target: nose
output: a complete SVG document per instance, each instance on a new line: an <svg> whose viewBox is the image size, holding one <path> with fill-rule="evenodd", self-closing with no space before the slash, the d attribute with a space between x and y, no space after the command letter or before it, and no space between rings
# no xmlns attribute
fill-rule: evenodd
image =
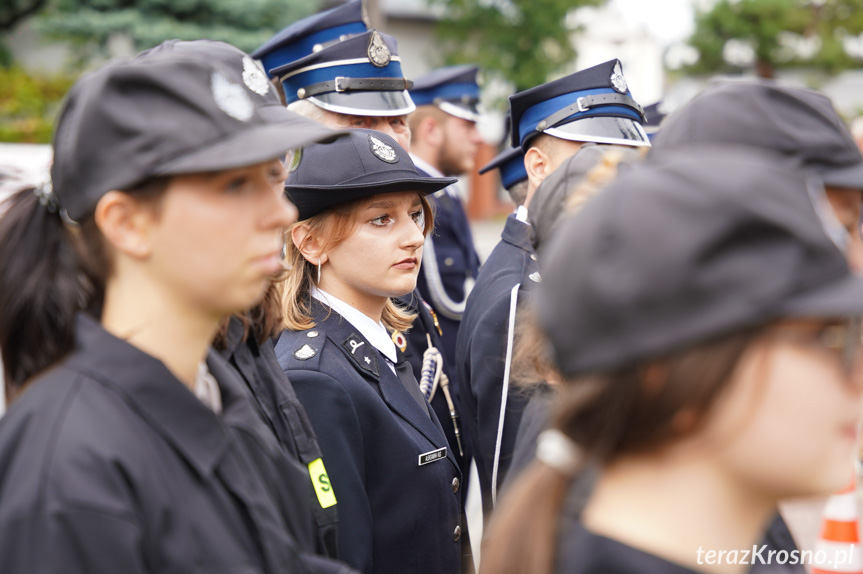
<svg viewBox="0 0 863 574"><path fill-rule="evenodd" d="M476 124L473 124L470 129L468 134L470 140L473 144L478 145L483 142L479 131L477 128Z"/></svg>
<svg viewBox="0 0 863 574"><path fill-rule="evenodd" d="M404 230L402 236L401 247L405 249L416 250L420 249L423 246L425 237L422 230L411 218L407 218L403 226Z"/></svg>
<svg viewBox="0 0 863 574"><path fill-rule="evenodd" d="M272 200L267 204L266 209L267 216L265 226L267 228L281 228L286 229L295 223L298 219L298 211L296 207L286 196L283 189L278 189L271 196Z"/></svg>
<svg viewBox="0 0 863 574"><path fill-rule="evenodd" d="M373 125L369 128L384 133L392 138L398 142L399 138L395 130L386 118L377 118Z"/></svg>

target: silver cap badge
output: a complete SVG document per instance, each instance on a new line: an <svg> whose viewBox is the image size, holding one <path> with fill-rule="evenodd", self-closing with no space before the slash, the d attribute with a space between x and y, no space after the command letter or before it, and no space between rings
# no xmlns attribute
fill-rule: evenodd
<svg viewBox="0 0 863 574"><path fill-rule="evenodd" d="M398 160L398 155L395 149L391 146L377 138L369 134L369 142L372 153L381 160L388 163L396 163Z"/></svg>
<svg viewBox="0 0 863 574"><path fill-rule="evenodd" d="M250 90L262 96L267 94L270 88L270 84L263 70L248 56L243 56L243 72L242 76L245 84Z"/></svg>
<svg viewBox="0 0 863 574"><path fill-rule="evenodd" d="M617 91L621 93L626 93L628 88L626 80L623 75L621 65L619 61L615 65L613 72L610 78L613 88Z"/></svg>
<svg viewBox="0 0 863 574"><path fill-rule="evenodd" d="M254 114L255 107L248 94L240 85L232 83L222 72L214 71L211 77L211 90L215 101L219 108L227 114L235 119L242 121L248 121Z"/></svg>
<svg viewBox="0 0 863 574"><path fill-rule="evenodd" d="M368 50L368 56L370 61L377 67L385 67L389 64L391 57L391 53L379 32L373 31Z"/></svg>

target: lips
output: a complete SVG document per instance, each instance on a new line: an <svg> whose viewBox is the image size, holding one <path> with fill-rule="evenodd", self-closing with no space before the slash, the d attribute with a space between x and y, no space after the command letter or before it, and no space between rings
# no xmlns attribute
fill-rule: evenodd
<svg viewBox="0 0 863 574"><path fill-rule="evenodd" d="M394 268L407 270L411 270L417 267L418 263L418 259L415 257L410 257L402 260L393 265Z"/></svg>

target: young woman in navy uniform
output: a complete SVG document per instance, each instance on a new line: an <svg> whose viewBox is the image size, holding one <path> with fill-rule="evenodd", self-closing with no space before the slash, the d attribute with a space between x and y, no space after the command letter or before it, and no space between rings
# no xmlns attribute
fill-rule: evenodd
<svg viewBox="0 0 863 574"><path fill-rule="evenodd" d="M283 234L297 214L281 193L286 172L281 160L289 150L335 134L282 109L266 78L250 57L225 43L168 42L127 62L113 63L80 79L68 96L55 133L52 184L14 195L0 225L0 264L0 342L11 405L0 426L0 562L7 573L228 572L347 572L348 567L312 555L314 526L305 491L295 487L295 471L253 412L243 385L225 361L208 350L222 317L257 305L281 265Z"/></svg>
<svg viewBox="0 0 863 574"><path fill-rule="evenodd" d="M437 418L422 394L410 366L393 342L388 330L407 331L413 319L390 299L413 291L421 261L424 236L432 227L432 216L425 195L451 184L451 178L420 178L407 153L388 135L358 128L333 144L307 146L296 170L290 174L285 190L300 211L300 221L292 227L287 258L291 268L283 298L287 329L280 337L275 350L314 426L328 468L330 485L339 505L339 557L365 573L413 573L448 574L460 572L460 471Z"/></svg>
<svg viewBox="0 0 863 574"><path fill-rule="evenodd" d="M536 295L536 319L561 380L550 427L539 436L535 460L505 492L492 520L482 569L499 574L598 573L797 572L804 557L787 550L756 556L781 499L836 492L851 480L863 376L860 330L863 307L863 278L852 274L841 248L842 225L822 209L827 204L823 183L772 154L710 148L650 159L621 177L566 222L544 253L544 275ZM598 479L582 510L573 510L582 471L598 467ZM853 566L848 552L841 569Z"/></svg>

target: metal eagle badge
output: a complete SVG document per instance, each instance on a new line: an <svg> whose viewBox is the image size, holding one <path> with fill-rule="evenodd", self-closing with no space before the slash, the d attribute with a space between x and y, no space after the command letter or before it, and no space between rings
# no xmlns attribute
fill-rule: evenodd
<svg viewBox="0 0 863 574"><path fill-rule="evenodd" d="M622 72L622 67L619 61L615 64L612 75L610 77L610 81L612 85L615 90L621 93L626 93L628 88L626 80Z"/></svg>
<svg viewBox="0 0 863 574"><path fill-rule="evenodd" d="M369 142L371 151L376 157L385 162L392 164L398 162L398 155L396 151L393 147L379 139L369 134Z"/></svg>
<svg viewBox="0 0 863 574"><path fill-rule="evenodd" d="M378 67L386 67L389 63L391 59L391 53L379 32L375 31L372 34L367 53L371 63Z"/></svg>
<svg viewBox="0 0 863 574"><path fill-rule="evenodd" d="M243 70L242 77L245 84L250 90L262 96L268 93L270 85L265 73L249 56L243 56Z"/></svg>

